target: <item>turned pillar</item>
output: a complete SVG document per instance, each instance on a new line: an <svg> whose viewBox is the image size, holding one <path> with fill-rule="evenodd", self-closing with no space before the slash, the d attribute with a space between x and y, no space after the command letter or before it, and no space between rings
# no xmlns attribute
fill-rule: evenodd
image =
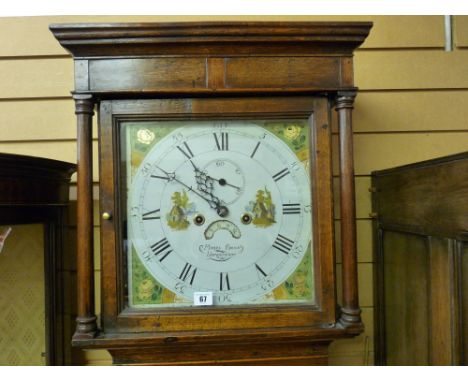
<svg viewBox="0 0 468 382"><path fill-rule="evenodd" d="M354 171L352 118L352 113L356 92L338 92L336 100L336 109L338 116L339 142L340 197L341 217L342 279L342 301L340 321L345 327L362 326L359 304L358 289L357 258L356 233L355 222L356 218L355 205L355 194Z"/></svg>
<svg viewBox="0 0 468 382"><path fill-rule="evenodd" d="M75 113L77 117L77 231L77 288L78 308L76 320L77 324L74 339L93 338L97 332L97 322L94 305L94 277L93 254L93 186L92 163L92 117L94 113L94 103L92 96L75 94L73 97L75 102Z"/></svg>

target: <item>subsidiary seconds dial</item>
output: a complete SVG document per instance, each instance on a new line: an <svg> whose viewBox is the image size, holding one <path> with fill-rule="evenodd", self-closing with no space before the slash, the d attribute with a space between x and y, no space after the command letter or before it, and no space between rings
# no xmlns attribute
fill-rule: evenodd
<svg viewBox="0 0 468 382"><path fill-rule="evenodd" d="M134 177L129 190L129 240L149 273L163 286L184 299L193 300L194 292L213 291L215 304L236 304L253 303L270 292L289 277L301 261L311 241L310 188L309 177L304 166L288 145L269 131L253 123L239 122L223 123L222 128L211 122L202 123L198 122L177 128L154 145L144 159Z"/></svg>

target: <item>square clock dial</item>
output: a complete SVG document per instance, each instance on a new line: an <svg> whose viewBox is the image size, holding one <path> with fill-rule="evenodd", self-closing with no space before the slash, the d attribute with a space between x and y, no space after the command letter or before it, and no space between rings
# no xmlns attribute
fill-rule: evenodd
<svg viewBox="0 0 468 382"><path fill-rule="evenodd" d="M126 239L128 282L128 305L134 309L171 307L210 304L217 306L245 304L315 303L314 274L311 235L311 191L309 170L310 123L306 120L207 121L133 121L120 123L121 149L126 180L122 181L123 193L127 195L123 208L127 213Z"/></svg>

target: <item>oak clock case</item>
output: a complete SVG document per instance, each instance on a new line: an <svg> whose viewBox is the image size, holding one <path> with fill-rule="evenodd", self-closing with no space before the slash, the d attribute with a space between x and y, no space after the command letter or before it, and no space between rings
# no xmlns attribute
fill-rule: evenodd
<svg viewBox="0 0 468 382"><path fill-rule="evenodd" d="M311 202L309 172L309 126L307 120L231 121L206 121L126 122L120 124L121 145L125 152L126 189L127 215L126 243L127 257L129 307L134 308L191 306L202 304L219 306L228 305L284 303L314 303L314 283L311 247Z"/></svg>
<svg viewBox="0 0 468 382"><path fill-rule="evenodd" d="M371 23L258 22L198 23L62 24L49 26L61 45L73 55L75 67L75 89L73 93L78 129L77 225L78 243L77 283L78 287L77 326L72 340L75 347L108 349L117 364L328 364L328 345L335 339L355 336L363 331L358 296L351 114L357 90L353 80L353 53L369 33ZM96 315L94 298L93 161L99 162L100 267L100 312ZM341 302L338 298L334 250L334 184L340 205L341 277ZM93 159L93 115L97 111L99 157ZM332 149L332 113L336 113L339 146ZM339 159L333 175L332 157Z"/></svg>

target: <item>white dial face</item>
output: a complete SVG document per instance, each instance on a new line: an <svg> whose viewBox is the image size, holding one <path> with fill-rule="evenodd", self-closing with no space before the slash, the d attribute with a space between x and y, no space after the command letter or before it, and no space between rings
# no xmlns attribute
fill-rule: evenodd
<svg viewBox="0 0 468 382"><path fill-rule="evenodd" d="M195 292L212 291L214 304L221 305L250 303L269 292L285 281L301 262L311 240L310 187L307 171L287 144L266 129L252 123L238 122L222 123L207 122L186 125L173 131L158 142L146 155L133 178L128 197L128 230L129 240L148 272L163 286L182 298L192 300Z"/></svg>

